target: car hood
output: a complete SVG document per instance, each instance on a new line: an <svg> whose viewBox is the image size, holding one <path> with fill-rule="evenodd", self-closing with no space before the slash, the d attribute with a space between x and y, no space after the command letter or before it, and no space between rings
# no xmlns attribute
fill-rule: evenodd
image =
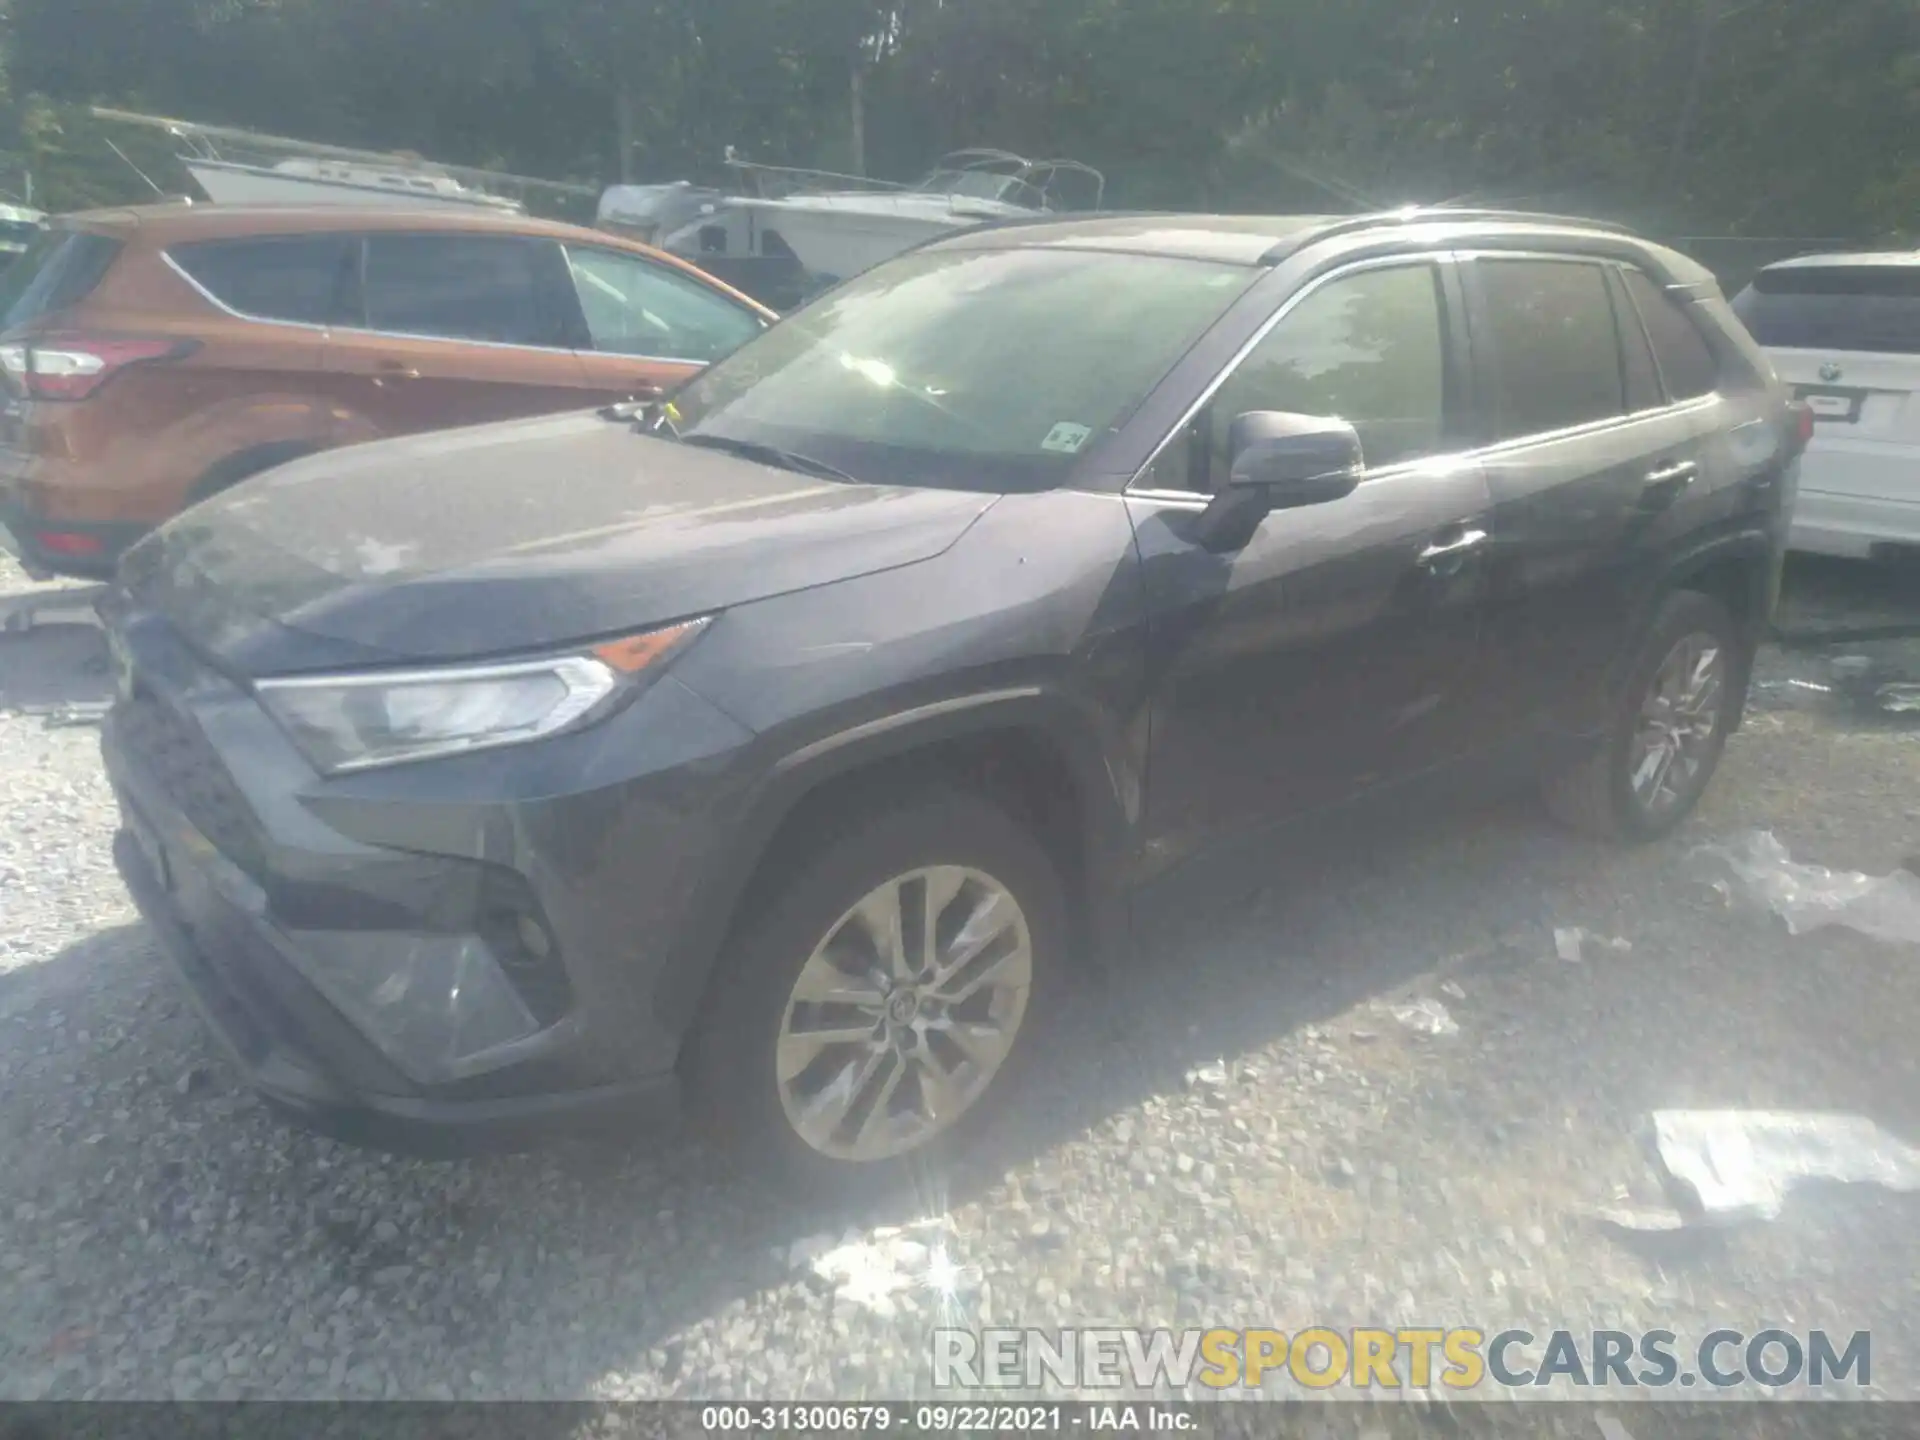
<svg viewBox="0 0 1920 1440"><path fill-rule="evenodd" d="M639 628L932 558L951 546L994 501L993 495L823 480L640 434L628 426L589 413L465 430L328 452L281 468L189 510L128 553L121 581L139 603L165 613L193 644L237 673L252 675L365 664L457 660L540 649Z"/></svg>

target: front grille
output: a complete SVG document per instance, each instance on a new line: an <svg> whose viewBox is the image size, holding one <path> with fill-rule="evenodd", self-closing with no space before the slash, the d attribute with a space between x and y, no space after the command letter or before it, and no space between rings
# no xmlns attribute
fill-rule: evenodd
<svg viewBox="0 0 1920 1440"><path fill-rule="evenodd" d="M259 877L263 868L263 846L252 811L210 743L190 720L152 694L142 693L118 706L114 716L115 732L123 748L144 775L222 855L244 871Z"/></svg>

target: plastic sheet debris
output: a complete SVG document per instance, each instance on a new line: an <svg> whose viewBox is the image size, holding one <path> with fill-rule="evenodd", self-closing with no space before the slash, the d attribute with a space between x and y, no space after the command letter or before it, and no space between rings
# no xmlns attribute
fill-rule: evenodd
<svg viewBox="0 0 1920 1440"><path fill-rule="evenodd" d="M980 1287L979 1271L957 1263L950 1254L951 1229L945 1220L929 1220L902 1227L883 1227L864 1235L850 1228L837 1242L825 1234L795 1241L786 1254L790 1267L810 1271L833 1290L836 1297L886 1317L896 1313L899 1298L916 1292L944 1302Z"/></svg>
<svg viewBox="0 0 1920 1440"><path fill-rule="evenodd" d="M1587 956L1587 945L1621 954L1632 950L1632 942L1620 937L1600 937L1577 926L1554 929L1555 951L1561 960L1570 963L1581 963Z"/></svg>
<svg viewBox="0 0 1920 1440"><path fill-rule="evenodd" d="M26 707L24 713L41 717L46 728L75 728L95 726L103 723L112 707L111 702L76 702L71 704Z"/></svg>
<svg viewBox="0 0 1920 1440"><path fill-rule="evenodd" d="M1878 708L1890 714L1920 714L1920 684L1910 683L1884 684L1875 693L1875 701Z"/></svg>
<svg viewBox="0 0 1920 1440"><path fill-rule="evenodd" d="M1868 1118L1856 1115L1795 1112L1726 1110L1722 1111L1658 1111L1653 1114L1653 1142L1666 1173L1704 1217L1718 1222L1777 1219L1790 1188L1806 1180L1875 1185L1898 1191L1920 1191L1920 1151L1893 1137Z"/></svg>
<svg viewBox="0 0 1920 1440"><path fill-rule="evenodd" d="M1670 1208L1610 1206L1597 1209L1592 1212L1592 1218L1605 1226L1638 1234L1658 1234L1677 1233L1686 1227L1686 1218L1676 1210Z"/></svg>
<svg viewBox="0 0 1920 1440"><path fill-rule="evenodd" d="M1215 1090L1225 1090L1230 1082L1230 1072L1223 1058L1189 1070L1184 1077L1189 1088L1203 1088Z"/></svg>
<svg viewBox="0 0 1920 1440"><path fill-rule="evenodd" d="M1396 1021L1406 1028L1417 1033L1433 1036L1446 1036L1458 1034L1460 1028L1444 1004L1434 999L1428 998L1391 1006L1388 1011Z"/></svg>
<svg viewBox="0 0 1920 1440"><path fill-rule="evenodd" d="M1791 934L1799 935L1837 924L1883 940L1920 944L1920 877L1906 870L1879 877L1793 862L1787 849L1772 832L1751 832L1731 843L1700 846L1692 854L1707 860L1709 877L1719 892L1731 899L1737 891L1781 917Z"/></svg>

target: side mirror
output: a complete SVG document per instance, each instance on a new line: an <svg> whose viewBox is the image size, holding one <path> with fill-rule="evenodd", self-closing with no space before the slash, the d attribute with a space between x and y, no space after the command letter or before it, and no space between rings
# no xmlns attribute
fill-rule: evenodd
<svg viewBox="0 0 1920 1440"><path fill-rule="evenodd" d="M1258 410L1237 415L1229 429L1229 470L1224 484L1196 521L1196 539L1210 550L1229 551L1244 547L1270 511L1320 504L1342 498L1356 490L1365 468L1359 438L1351 425L1336 418Z"/></svg>
<svg viewBox="0 0 1920 1440"><path fill-rule="evenodd" d="M1228 487L1236 490L1254 488L1264 490L1270 508L1291 508L1341 499L1355 490L1365 467L1359 438L1353 427L1340 419L1258 410L1237 416L1230 425Z"/></svg>

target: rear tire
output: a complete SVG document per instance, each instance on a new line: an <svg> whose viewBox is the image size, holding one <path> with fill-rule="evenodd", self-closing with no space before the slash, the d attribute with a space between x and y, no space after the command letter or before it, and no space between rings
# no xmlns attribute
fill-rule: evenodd
<svg viewBox="0 0 1920 1440"><path fill-rule="evenodd" d="M1692 812L1715 771L1730 731L1739 717L1750 664L1748 644L1725 605L1705 594L1682 590L1668 597L1657 613L1618 694L1612 699L1601 744L1581 762L1546 777L1541 788L1549 814L1572 829L1605 838L1641 842L1666 836Z"/></svg>
<svg viewBox="0 0 1920 1440"><path fill-rule="evenodd" d="M884 802L858 823L841 817L814 851L772 885L735 937L717 973L689 1051L692 1096L714 1130L754 1163L770 1163L808 1191L887 1193L957 1156L1017 1093L1064 977L1068 931L1062 885L1051 857L1031 833L985 799L932 788ZM877 980L892 926L898 915L898 955Z"/></svg>

